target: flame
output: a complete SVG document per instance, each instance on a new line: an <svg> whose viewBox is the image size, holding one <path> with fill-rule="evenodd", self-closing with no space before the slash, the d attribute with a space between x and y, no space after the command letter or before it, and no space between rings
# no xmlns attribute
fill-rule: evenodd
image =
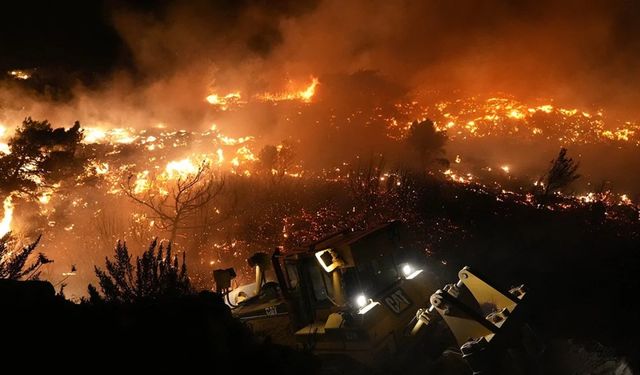
<svg viewBox="0 0 640 375"><path fill-rule="evenodd" d="M7 143L3 142L0 142L0 153L8 154L12 153ZM6 125L0 124L0 140L5 140L7 129Z"/></svg>
<svg viewBox="0 0 640 375"><path fill-rule="evenodd" d="M316 88L319 83L318 79L314 77L312 77L312 82L308 85L306 89L300 92L299 93L299 97L305 102L310 102L313 97L315 94Z"/></svg>
<svg viewBox="0 0 640 375"><path fill-rule="evenodd" d="M10 195L5 198L3 205L4 211L4 215L0 224L0 237L1 237L8 233L11 229L11 225L13 217L14 210L14 206L12 200L12 196Z"/></svg>
<svg viewBox="0 0 640 375"><path fill-rule="evenodd" d="M46 192L39 196L38 198L38 202L39 200L40 204L45 205L49 203L52 195L52 192Z"/></svg>
<svg viewBox="0 0 640 375"><path fill-rule="evenodd" d="M149 172L150 171L146 170L141 172L136 175L136 180L134 184L133 191L135 194L139 194L144 192L148 190L150 188L149 173Z"/></svg>
<svg viewBox="0 0 640 375"><path fill-rule="evenodd" d="M198 165L194 164L188 157L184 159L170 162L166 165L165 170L167 178L170 179L185 178L190 175L197 173L198 169Z"/></svg>
<svg viewBox="0 0 640 375"><path fill-rule="evenodd" d="M299 100L305 103L310 103L315 95L316 89L319 84L319 80L315 77L311 77L311 82L301 90L289 90L284 92L276 93L264 93L256 96L260 100L273 102L286 101Z"/></svg>
<svg viewBox="0 0 640 375"><path fill-rule="evenodd" d="M241 94L238 92L232 92L225 95L212 94L208 95L205 99L209 104L220 107L223 110L227 110L230 106L235 105L242 104L241 99Z"/></svg>
<svg viewBox="0 0 640 375"><path fill-rule="evenodd" d="M88 127L84 129L84 135L83 142L87 144L98 143L105 143L128 144L132 143L140 137L132 133L135 131L133 129L119 128L114 128L106 130L99 127Z"/></svg>
<svg viewBox="0 0 640 375"><path fill-rule="evenodd" d="M107 134L105 130L98 128L84 128L84 137L83 141L86 143L98 143L104 139L105 139Z"/></svg>
<svg viewBox="0 0 640 375"><path fill-rule="evenodd" d="M30 77L31 79L31 74L26 71L22 70L12 70L7 73L10 75L14 78L20 80L28 80Z"/></svg>
<svg viewBox="0 0 640 375"><path fill-rule="evenodd" d="M245 143L249 141L254 139L254 137L250 136L242 137L238 138L234 138L226 136L219 136L218 139L220 140L222 144L230 146L233 146Z"/></svg>

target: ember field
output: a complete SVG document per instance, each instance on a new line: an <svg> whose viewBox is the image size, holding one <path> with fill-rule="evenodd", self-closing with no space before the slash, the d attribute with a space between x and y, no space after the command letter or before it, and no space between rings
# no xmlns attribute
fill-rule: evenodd
<svg viewBox="0 0 640 375"><path fill-rule="evenodd" d="M527 105L510 97L469 98L452 100L407 99L379 107L367 96L358 103L336 104L330 99L337 88L314 77L298 91L258 95L244 101L241 92L232 96L213 94L201 99L209 107L209 123L203 131L180 130L163 123L141 128L140 123L125 127L82 124L83 140L77 153L83 164L76 174L52 184L41 180L30 193L18 192L6 196L3 231L12 230L26 239L42 234L41 249L55 260L42 275L55 284L65 283L68 296L78 299L85 294L86 285L94 280L93 266L102 262L119 239L142 251L153 237L173 239L176 249L187 254L188 262L200 288L211 288L211 269L234 266L249 276L245 260L252 252L283 246L289 249L344 227L360 227L399 218L416 227L424 237L421 242L427 252L445 255L449 250L445 241L468 231L467 223L457 221L452 212L420 206L433 188L443 192L453 206L471 205L473 201L490 197L497 202L547 211L580 211L603 203L610 220L637 218L638 183L629 171L636 167L628 156L638 151L635 122L609 119L604 111L593 112L559 106L550 101ZM189 181L201 168L207 184L216 185L215 196L175 226L167 216L147 204L157 197L170 199L179 181ZM535 198L536 185L561 145L580 161L582 177L548 203L542 204ZM435 128L448 136L443 149L437 151L439 160L426 166L429 172L423 176L420 155L406 144L412 120L434 119ZM234 125L255 115L258 120L252 131L261 131L265 117L275 125L273 133L240 133ZM11 140L13 127L5 122L2 128L5 142ZM29 114L15 110L13 117ZM464 192L465 198L457 198L457 191ZM593 157L607 153L607 158Z"/></svg>

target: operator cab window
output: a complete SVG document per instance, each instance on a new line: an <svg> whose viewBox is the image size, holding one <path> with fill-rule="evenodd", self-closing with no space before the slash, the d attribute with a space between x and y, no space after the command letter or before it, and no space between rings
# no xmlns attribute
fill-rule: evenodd
<svg viewBox="0 0 640 375"><path fill-rule="evenodd" d="M291 289L295 289L298 285L298 276L296 264L287 262L286 264L285 262L285 268L287 276L287 279L289 283L289 288Z"/></svg>
<svg viewBox="0 0 640 375"><path fill-rule="evenodd" d="M311 281L313 289L314 294L316 301L328 301L334 299L334 294L332 282L329 274L328 274L323 270L315 263L309 264L309 274Z"/></svg>

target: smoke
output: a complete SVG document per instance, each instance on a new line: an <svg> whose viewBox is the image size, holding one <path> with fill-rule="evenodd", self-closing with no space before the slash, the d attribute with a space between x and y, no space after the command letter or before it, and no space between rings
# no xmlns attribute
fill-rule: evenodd
<svg viewBox="0 0 640 375"><path fill-rule="evenodd" d="M174 98L176 92L190 104L201 98L198 87L237 89L248 91L275 87L282 78L300 79L310 75L350 74L362 70L375 70L408 87L416 89L466 90L474 93L504 91L525 97L552 97L589 106L624 106L639 99L636 88L640 71L639 26L634 21L640 13L637 3L622 0L589 2L577 1L417 1L354 1L325 0L317 2L280 2L275 10L269 2L208 2L170 3L153 15L125 8L114 11L114 23L132 52L136 66L152 84L147 89L150 100L162 102L166 96Z"/></svg>
<svg viewBox="0 0 640 375"><path fill-rule="evenodd" d="M423 90L462 91L472 94L506 92L524 99L545 97L579 107L631 111L630 105L640 99L636 88L640 82L640 25L635 21L640 15L640 6L635 2L623 0L585 2L576 0L558 2L550 0L525 1L473 0L443 1L320 0L288 1L198 1L187 2L169 1L133 4L117 1L107 2L105 8L110 22L128 54L126 63L114 66L108 75L102 75L98 85L89 87L76 81L71 87L72 98L62 103L46 95L33 98L20 94L19 113L67 123L77 119L86 124L105 123L142 128L161 121L178 128L200 128L212 121L211 109L203 99L212 92L241 92L246 96L261 92L283 90L289 81L307 81L312 74L321 78L346 76L364 70L374 71L415 94Z"/></svg>

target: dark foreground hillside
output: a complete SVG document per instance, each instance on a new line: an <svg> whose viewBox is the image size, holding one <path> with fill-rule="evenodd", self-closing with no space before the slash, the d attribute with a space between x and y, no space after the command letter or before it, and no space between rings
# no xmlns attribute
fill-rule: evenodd
<svg viewBox="0 0 640 375"><path fill-rule="evenodd" d="M246 327L232 316L228 308L216 294L204 292L193 296L157 301L151 300L134 304L74 304L55 295L53 287L47 282L32 281L24 282L0 280L0 317L3 323L2 366L5 370L20 368L31 373L39 369L48 373L145 373L218 373L231 370L246 373L255 371L283 374L313 374L317 365L313 356L285 347L258 341Z"/></svg>

